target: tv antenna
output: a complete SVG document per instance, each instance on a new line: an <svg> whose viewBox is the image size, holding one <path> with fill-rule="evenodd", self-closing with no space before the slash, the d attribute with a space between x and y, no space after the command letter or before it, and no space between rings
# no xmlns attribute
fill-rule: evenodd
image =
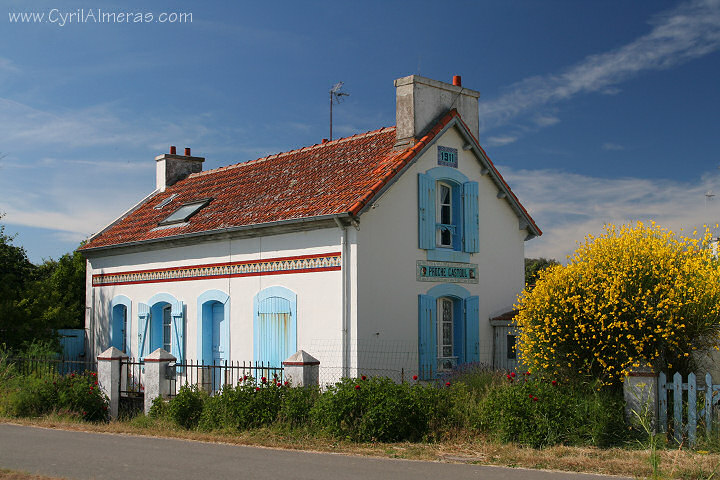
<svg viewBox="0 0 720 480"><path fill-rule="evenodd" d="M333 137L332 131L333 125L333 104L335 103L340 104L343 96L349 96L350 94L345 92L339 91L342 89L344 82L340 81L333 86L329 92L330 96L330 129L329 140L332 141Z"/></svg>

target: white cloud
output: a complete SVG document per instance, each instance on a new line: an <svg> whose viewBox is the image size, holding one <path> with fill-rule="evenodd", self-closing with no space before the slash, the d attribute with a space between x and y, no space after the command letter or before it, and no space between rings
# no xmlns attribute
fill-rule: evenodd
<svg viewBox="0 0 720 480"><path fill-rule="evenodd" d="M534 117L533 122L539 127L548 127L556 124L560 122L560 120L557 116L551 115L538 115Z"/></svg>
<svg viewBox="0 0 720 480"><path fill-rule="evenodd" d="M602 145L602 149L604 150L613 151L620 151L625 150L625 147L615 143L607 142Z"/></svg>
<svg viewBox="0 0 720 480"><path fill-rule="evenodd" d="M671 180L628 178L601 178L550 170L516 170L506 167L501 167L505 178L543 231L543 235L526 243L526 256L555 258L563 262L587 234L600 235L603 225L610 223L622 224L653 220L662 226L679 232L681 228L688 232L705 224L714 226L720 219L720 202L713 197L707 199L704 193L717 189L720 184L720 174L707 174L694 183L679 182Z"/></svg>
<svg viewBox="0 0 720 480"><path fill-rule="evenodd" d="M684 4L656 16L651 22L652 31L630 43L609 52L589 56L558 74L531 77L510 86L507 92L499 97L480 104L481 130L505 124L519 114L538 107L566 100L583 93L598 92L608 94L618 93L615 85L638 75L645 71L666 69L713 52L720 49L720 0L695 0Z"/></svg>
<svg viewBox="0 0 720 480"><path fill-rule="evenodd" d="M486 144L491 147L496 146L502 146L510 144L518 140L517 136L495 136L493 137L488 137Z"/></svg>

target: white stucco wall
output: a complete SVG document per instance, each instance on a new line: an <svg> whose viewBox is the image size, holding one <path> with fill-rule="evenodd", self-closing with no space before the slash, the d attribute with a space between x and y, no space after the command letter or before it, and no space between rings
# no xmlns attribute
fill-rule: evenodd
<svg viewBox="0 0 720 480"><path fill-rule="evenodd" d="M457 284L480 298L480 361L492 364L492 328L489 322L490 317L512 306L524 285L524 239L528 232L519 229L518 218L506 200L496 198L498 189L489 177L481 175L481 165L472 152L463 150L464 140L455 129L451 128L440 138L376 201L374 206L361 216L361 225L358 233L357 300L358 349L368 352L359 356L368 365L379 368L387 358L394 358L391 352L380 353L385 350L410 353L403 366L408 371L417 370L418 318L418 296L440 283L416 281L416 260L427 260L426 251L418 248L418 173L437 167L437 145L458 149L458 170L471 180L479 182L479 252L471 255L470 263L478 264L479 284L461 283Z"/></svg>
<svg viewBox="0 0 720 480"><path fill-rule="evenodd" d="M88 285L86 326L91 333L90 338L93 356L106 349L110 340L110 302L116 295L125 295L132 300L130 318L130 357L138 357L138 304L161 292L168 293L185 304L185 319L186 359L198 360L197 349L198 321L197 300L200 295L209 290L217 289L230 295L230 359L234 361L253 360L253 298L259 291L271 286L282 286L297 293L297 348L310 351L319 338L339 345L342 335L341 271L323 271L238 277L91 287L91 275L196 265L236 262L341 252L340 231L337 227L319 230L290 233L264 237L211 241L189 246L175 247L125 254L89 258L87 271Z"/></svg>

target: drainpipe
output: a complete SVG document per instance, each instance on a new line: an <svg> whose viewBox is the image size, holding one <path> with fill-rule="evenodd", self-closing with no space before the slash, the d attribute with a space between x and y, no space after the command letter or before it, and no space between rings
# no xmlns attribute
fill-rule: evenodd
<svg viewBox="0 0 720 480"><path fill-rule="evenodd" d="M348 271L347 266L349 265L348 254L347 228L342 223L337 216L333 217L341 233L341 306L342 310L341 315L342 347L341 345L342 355L341 364L343 376L348 376L349 363L348 358L349 349L348 346L348 306L347 297Z"/></svg>

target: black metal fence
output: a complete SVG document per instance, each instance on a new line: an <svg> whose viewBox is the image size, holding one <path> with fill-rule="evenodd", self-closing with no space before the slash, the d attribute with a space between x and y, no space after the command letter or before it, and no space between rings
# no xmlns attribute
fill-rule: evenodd
<svg viewBox="0 0 720 480"><path fill-rule="evenodd" d="M143 411L144 405L144 380L143 376L144 362L133 358L129 358L121 363L121 373L118 410L120 418L127 418L132 417Z"/></svg>
<svg viewBox="0 0 720 480"><path fill-rule="evenodd" d="M227 361L215 364L206 364L195 361L187 361L183 363L173 363L169 365L167 378L170 382L170 396L175 396L182 385L196 385L201 389L211 393L219 391L226 385L236 385L250 380L256 384L283 381L283 368L271 366L263 362Z"/></svg>
<svg viewBox="0 0 720 480"><path fill-rule="evenodd" d="M88 371L97 373L97 360L89 359L83 357L65 358L61 357L33 358L11 357L7 359L7 364L12 364L18 373L22 375L51 376L58 376L67 375L73 373L79 374Z"/></svg>

